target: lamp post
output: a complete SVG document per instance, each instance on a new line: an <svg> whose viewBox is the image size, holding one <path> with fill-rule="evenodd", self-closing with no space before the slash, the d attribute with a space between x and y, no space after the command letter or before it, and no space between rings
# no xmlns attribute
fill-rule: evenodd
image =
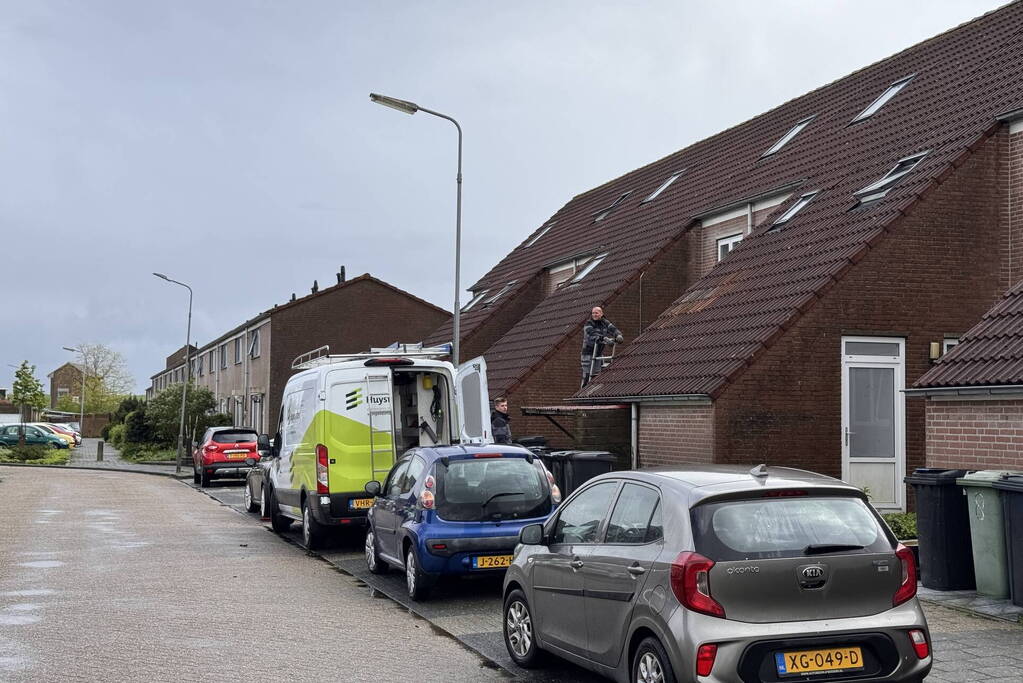
<svg viewBox="0 0 1023 683"><path fill-rule="evenodd" d="M80 400L80 417L79 428L81 432L81 435L84 439L84 409L85 389L86 379L85 356L85 352L78 348L64 346L63 349L70 352L81 354L82 358L81 368L82 376L82 380Z"/></svg>
<svg viewBox="0 0 1023 683"><path fill-rule="evenodd" d="M185 416L187 392L188 385L191 379L190 350L190 327L193 293L191 287L184 283L174 280L163 274L154 272L153 275L171 283L185 287L189 293L188 316L186 330L186 337L185 382L183 383L178 446L175 473L180 473L184 450L185 426Z"/></svg>
<svg viewBox="0 0 1023 683"><path fill-rule="evenodd" d="M421 107L414 103L374 93L370 93L370 98L373 102L396 110L411 115L421 111L452 122L458 131L457 156L457 171L456 182L457 190L454 291L453 334L453 348L452 356L453 364L457 367L459 363L460 331L460 305L459 301L460 287L460 246L461 224L462 184L462 129L455 119L444 114Z"/></svg>

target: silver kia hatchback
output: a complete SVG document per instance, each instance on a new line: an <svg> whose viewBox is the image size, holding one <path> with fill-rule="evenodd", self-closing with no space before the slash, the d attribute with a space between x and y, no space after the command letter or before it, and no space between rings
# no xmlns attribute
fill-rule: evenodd
<svg viewBox="0 0 1023 683"><path fill-rule="evenodd" d="M859 489L831 477L789 468L710 465L609 473L593 479L574 493L546 523L524 527L504 584L504 637L510 657L522 667L538 667L545 650L618 681L649 682L919 681L932 668L930 633L916 597L917 573L912 553L901 545Z"/></svg>

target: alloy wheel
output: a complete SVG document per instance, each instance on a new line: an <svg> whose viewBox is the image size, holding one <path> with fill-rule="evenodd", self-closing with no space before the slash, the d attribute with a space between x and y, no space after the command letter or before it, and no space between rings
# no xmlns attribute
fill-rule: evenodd
<svg viewBox="0 0 1023 683"><path fill-rule="evenodd" d="M365 543L365 550L367 565L370 571L374 572L376 569L375 539L372 530L367 531Z"/></svg>
<svg viewBox="0 0 1023 683"><path fill-rule="evenodd" d="M251 510L252 504L252 494L250 486L247 481L245 485L244 498L244 505L247 511Z"/></svg>
<svg viewBox="0 0 1023 683"><path fill-rule="evenodd" d="M508 642L514 653L519 657L525 657L532 645L532 633L531 620L528 610L522 602L516 600L509 605L506 616L507 620L507 634Z"/></svg>
<svg viewBox="0 0 1023 683"><path fill-rule="evenodd" d="M304 544L308 550L310 546L311 531L310 526L310 517L309 506L307 505L303 505L302 525L302 532Z"/></svg>
<svg viewBox="0 0 1023 683"><path fill-rule="evenodd" d="M406 575L408 595L412 596L416 594L416 585L417 581L415 559L414 551L410 549L406 559Z"/></svg>
<svg viewBox="0 0 1023 683"><path fill-rule="evenodd" d="M653 652L645 652L640 659L637 669L637 678L639 683L663 683L664 679L664 673L659 659Z"/></svg>

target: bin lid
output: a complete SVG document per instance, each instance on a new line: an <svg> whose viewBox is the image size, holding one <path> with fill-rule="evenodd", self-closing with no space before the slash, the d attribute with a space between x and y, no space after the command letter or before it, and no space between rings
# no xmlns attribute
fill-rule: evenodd
<svg viewBox="0 0 1023 683"><path fill-rule="evenodd" d="M993 487L999 489L1023 493L1023 474L1007 474L1004 477L993 483Z"/></svg>
<svg viewBox="0 0 1023 683"><path fill-rule="evenodd" d="M935 486L950 486L955 485L958 479L964 477L969 470L955 469L931 468L917 468L912 474L904 477L904 483L913 484Z"/></svg>
<svg viewBox="0 0 1023 683"><path fill-rule="evenodd" d="M609 452L603 451L588 451L567 450L563 451L558 451L550 454L554 456L572 460L615 460L615 455Z"/></svg>
<svg viewBox="0 0 1023 683"><path fill-rule="evenodd" d="M956 480L958 484L964 486L986 487L989 488L1004 475L1011 474L1021 474L1017 472L998 470L983 470L967 474L963 477Z"/></svg>

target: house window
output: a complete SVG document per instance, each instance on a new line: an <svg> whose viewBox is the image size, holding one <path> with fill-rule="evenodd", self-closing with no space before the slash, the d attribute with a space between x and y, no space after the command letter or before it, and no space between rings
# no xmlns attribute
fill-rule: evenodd
<svg viewBox="0 0 1023 683"><path fill-rule="evenodd" d="M774 222L773 226L779 226L789 221L801 210L808 204L810 203L818 192L814 191L809 193L804 194L787 210Z"/></svg>
<svg viewBox="0 0 1023 683"><path fill-rule="evenodd" d="M959 338L955 337L947 337L943 339L942 348L942 355L946 354L954 347L959 344Z"/></svg>
<svg viewBox="0 0 1023 683"><path fill-rule="evenodd" d="M483 289L478 292L473 292L473 296L471 300L461 309L461 312L465 312L469 310L482 300L487 294L491 290L487 289Z"/></svg>
<svg viewBox="0 0 1023 683"><path fill-rule="evenodd" d="M815 119L816 115L813 115L799 121L766 151L762 155L762 157L770 156L776 153L804 129L808 125Z"/></svg>
<svg viewBox="0 0 1023 683"><path fill-rule="evenodd" d="M726 256L743 240L743 233L738 233L717 240L717 260L720 261Z"/></svg>
<svg viewBox="0 0 1023 683"><path fill-rule="evenodd" d="M214 375L215 367L215 350L210 350L208 356L209 361L208 364L210 373Z"/></svg>
<svg viewBox="0 0 1023 683"><path fill-rule="evenodd" d="M508 291L512 289L517 282L517 280L508 283L499 291L494 295L483 301L482 305L484 308L489 306L496 302L496 301Z"/></svg>
<svg viewBox="0 0 1023 683"><path fill-rule="evenodd" d="M900 160L885 176L855 193L860 205L883 198L890 190L916 167L928 152L924 152Z"/></svg>
<svg viewBox="0 0 1023 683"><path fill-rule="evenodd" d="M623 193L608 206L594 213L594 222L598 222L602 220L612 213L631 193L631 190Z"/></svg>
<svg viewBox="0 0 1023 683"><path fill-rule="evenodd" d="M201 377L204 373L204 358L201 354L197 360L197 375Z"/></svg>
<svg viewBox="0 0 1023 683"><path fill-rule="evenodd" d="M547 271L546 294L550 295L562 286L574 284L581 280L607 256L607 252L593 256L587 256L579 257L565 263L550 267Z"/></svg>
<svg viewBox="0 0 1023 683"><path fill-rule="evenodd" d="M606 252L592 257L571 279L568 283L569 286L576 284L586 277L591 271L597 267L608 254Z"/></svg>
<svg viewBox="0 0 1023 683"><path fill-rule="evenodd" d="M852 121L856 122L867 119L873 115L907 85L914 78L915 73L892 83L880 96L858 115Z"/></svg>
<svg viewBox="0 0 1023 683"><path fill-rule="evenodd" d="M227 344L223 344L219 347L220 353L220 369L227 369Z"/></svg>
<svg viewBox="0 0 1023 683"><path fill-rule="evenodd" d="M66 387L58 387L57 389L57 393L58 397L61 397L66 396L70 394L70 389Z"/></svg>
<svg viewBox="0 0 1023 683"><path fill-rule="evenodd" d="M646 203L654 200L677 180L684 171L684 169L673 174L668 178L652 193L648 197L644 199L642 203Z"/></svg>
<svg viewBox="0 0 1023 683"><path fill-rule="evenodd" d="M545 235L557 221L552 221L547 224L534 236L523 246L525 247L529 247L536 243L539 239Z"/></svg>
<svg viewBox="0 0 1023 683"><path fill-rule="evenodd" d="M250 357L254 359L260 357L261 352L260 343L260 330L257 329L252 332L252 339L249 350Z"/></svg>

